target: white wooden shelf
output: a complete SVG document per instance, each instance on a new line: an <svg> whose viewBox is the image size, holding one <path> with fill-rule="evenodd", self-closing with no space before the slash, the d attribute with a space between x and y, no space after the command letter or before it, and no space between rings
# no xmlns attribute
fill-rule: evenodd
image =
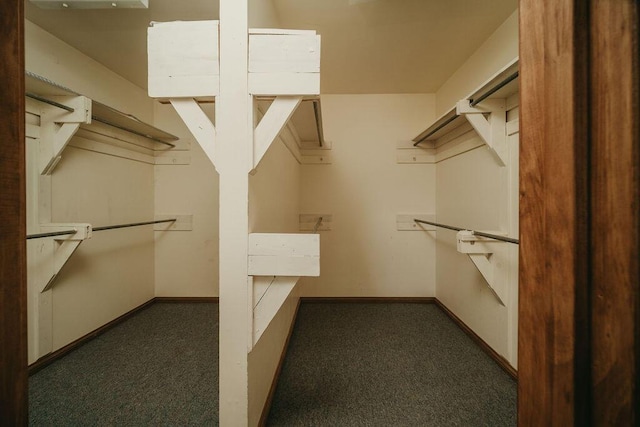
<svg viewBox="0 0 640 427"><path fill-rule="evenodd" d="M149 147L155 150L166 150L174 147L173 141L178 141L178 137L155 127L140 120L134 116L117 110L91 99L91 120L125 131L144 138L152 142L154 147ZM59 97L76 97L82 95L70 89L60 85L34 73L27 71L25 78L25 88L28 95L35 95L42 98L47 99ZM50 100L55 102L55 98Z"/></svg>
<svg viewBox="0 0 640 427"><path fill-rule="evenodd" d="M449 110L413 139L414 144L427 148L436 148L438 140L446 136L467 123L467 116L472 113L476 113L482 115L488 115L491 113L490 109L481 110L481 107L485 105L496 105L495 100L505 100L518 92L518 81L517 77L519 60L515 59ZM474 102L482 98L482 101L476 105Z"/></svg>

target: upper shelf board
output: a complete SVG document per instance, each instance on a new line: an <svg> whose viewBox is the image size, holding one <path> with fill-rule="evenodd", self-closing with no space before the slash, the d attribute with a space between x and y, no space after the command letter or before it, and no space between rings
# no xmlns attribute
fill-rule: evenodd
<svg viewBox="0 0 640 427"><path fill-rule="evenodd" d="M127 131L164 144L171 145L170 142L178 140L179 138L144 122L132 115L124 113L96 101L92 101L92 119L99 122ZM82 95L72 90L31 72L27 71L25 77L25 88L27 93L31 93L44 98L56 96L80 96Z"/></svg>
<svg viewBox="0 0 640 427"><path fill-rule="evenodd" d="M480 98L489 99L505 99L517 93L519 89L518 80L517 76L519 60L516 58L475 90L465 97L470 103ZM456 106L454 106L426 129L413 139L414 143L436 140L467 122L462 115L458 115ZM494 89L501 85L504 81L509 79L511 80L497 90ZM512 77L516 74L516 78ZM489 92L490 96L486 96Z"/></svg>

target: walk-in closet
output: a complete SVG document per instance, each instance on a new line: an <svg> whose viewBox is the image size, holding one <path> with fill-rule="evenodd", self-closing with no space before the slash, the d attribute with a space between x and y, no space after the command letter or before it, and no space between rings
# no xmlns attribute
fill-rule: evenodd
<svg viewBox="0 0 640 427"><path fill-rule="evenodd" d="M622 131L600 125L615 117L598 97L604 84L631 84L620 99L637 92L637 59L626 62L639 37L622 29L620 55L611 55L624 77L598 85L600 16L638 23L638 5L626 0L612 14L597 14L599 0L583 15L579 6L566 13L561 2L536 10L535 2L512 0L112 0L27 0L20 2L18 34L25 62L18 61L20 107L5 110L24 113L21 185L22 243L15 262L24 285L8 288L21 294L13 331L0 336L16 346L15 367L17 412L28 425L441 426L564 424L605 418L580 406L585 402L607 402L637 420L638 391L633 388L638 348L638 272L637 241L619 249L618 290L611 295L600 283L604 247L621 229L638 238L637 186L639 177L637 119L622 120ZM538 30L531 22L544 14L565 19L573 34L555 38L559 32ZM600 199L622 206L609 233L600 233ZM599 172L601 157L627 163L618 176ZM614 385L623 391L617 403L596 397ZM603 148L615 133L622 147L618 158ZM557 103L563 93L567 100L587 92L585 110L577 102ZM619 347L625 363L598 349ZM616 312L615 327L599 317ZM588 14L594 27L579 29ZM602 188L615 188L617 198L598 190ZM575 149L584 139L591 149Z"/></svg>

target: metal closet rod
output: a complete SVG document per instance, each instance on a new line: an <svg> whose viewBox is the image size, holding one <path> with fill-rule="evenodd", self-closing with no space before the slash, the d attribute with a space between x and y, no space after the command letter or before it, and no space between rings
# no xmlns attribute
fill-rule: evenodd
<svg viewBox="0 0 640 427"><path fill-rule="evenodd" d="M319 100L313 100L313 105L314 113L316 124L316 130L319 142L319 147L323 147L324 143L323 145L324 137L322 127L322 121L321 112L319 106Z"/></svg>
<svg viewBox="0 0 640 427"><path fill-rule="evenodd" d="M320 226L323 220L323 218L324 217L320 216L317 221L314 227L313 232L314 234L317 233L318 229Z"/></svg>
<svg viewBox="0 0 640 427"><path fill-rule="evenodd" d="M474 107L481 102L486 99L493 94L509 83L514 80L519 76L519 72L517 70L516 72L508 76L503 80L491 89L476 99L470 99L470 107Z"/></svg>
<svg viewBox="0 0 640 427"><path fill-rule="evenodd" d="M501 241L515 244L519 244L519 240L513 238L487 233L456 227L438 223L417 219L413 220L418 223L422 223L439 227L456 231L470 231L474 235L485 237Z"/></svg>
<svg viewBox="0 0 640 427"><path fill-rule="evenodd" d="M106 226L97 227L92 229L93 232L101 231L124 228L134 227L146 225L157 224L161 223L174 222L178 219L175 218L170 219L160 220L142 222L122 224ZM71 235L76 233L76 230L68 230L62 231L27 235L26 239L36 239L40 238L53 237L63 235Z"/></svg>
<svg viewBox="0 0 640 427"><path fill-rule="evenodd" d="M38 95L28 92L24 95L30 98L65 110L70 112L74 112L76 110L73 108L65 105L48 99Z"/></svg>
<svg viewBox="0 0 640 427"><path fill-rule="evenodd" d="M472 107L474 107L505 86L509 83L514 80L519 76L519 72L517 70L516 72L508 76L503 80L495 86L477 98L473 99L469 99L470 105ZM426 135L412 145L416 146L440 130L460 116L456 114L438 126Z"/></svg>

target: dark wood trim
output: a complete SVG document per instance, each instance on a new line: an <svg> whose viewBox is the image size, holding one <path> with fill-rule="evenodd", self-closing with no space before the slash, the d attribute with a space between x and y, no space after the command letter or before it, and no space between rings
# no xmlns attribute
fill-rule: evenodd
<svg viewBox="0 0 640 427"><path fill-rule="evenodd" d="M280 358L279 362L272 381L271 386L266 399L259 422L259 427L264 427L268 418L269 413L275 393L280 375L287 352L289 344L295 325L301 303L301 299L299 299L296 308L288 333Z"/></svg>
<svg viewBox="0 0 640 427"><path fill-rule="evenodd" d="M520 0L520 223L518 420L520 425L590 425L584 415L588 410L589 395L588 320L588 104L588 25L587 2L571 0Z"/></svg>
<svg viewBox="0 0 640 427"><path fill-rule="evenodd" d="M411 303L424 304L435 303L436 299L435 297L301 297L301 302L304 303Z"/></svg>
<svg viewBox="0 0 640 427"><path fill-rule="evenodd" d="M517 381L518 379L518 372L504 357L500 355L488 344L468 326L456 315L438 299L435 299L435 305L439 308L461 329L490 357L510 376Z"/></svg>
<svg viewBox="0 0 640 427"><path fill-rule="evenodd" d="M39 371L90 341L94 339L127 320L156 302L155 298L153 298L146 302L113 320L91 332L83 336L61 348L47 355L42 357L35 362L28 366L29 376Z"/></svg>
<svg viewBox="0 0 640 427"><path fill-rule="evenodd" d="M10 425L27 425L28 417L27 339L26 251L26 201L24 68L24 21L22 0L8 0L0 2L0 95L0 293L0 410L0 423Z"/></svg>
<svg viewBox="0 0 640 427"><path fill-rule="evenodd" d="M591 158L590 168L591 212L591 313L592 397L591 406L593 425L640 425L640 383L639 379L640 329L640 89L639 11L640 2L632 0L592 0L590 14Z"/></svg>
<svg viewBox="0 0 640 427"><path fill-rule="evenodd" d="M219 303L219 297L155 297L153 300L154 302L163 303Z"/></svg>

